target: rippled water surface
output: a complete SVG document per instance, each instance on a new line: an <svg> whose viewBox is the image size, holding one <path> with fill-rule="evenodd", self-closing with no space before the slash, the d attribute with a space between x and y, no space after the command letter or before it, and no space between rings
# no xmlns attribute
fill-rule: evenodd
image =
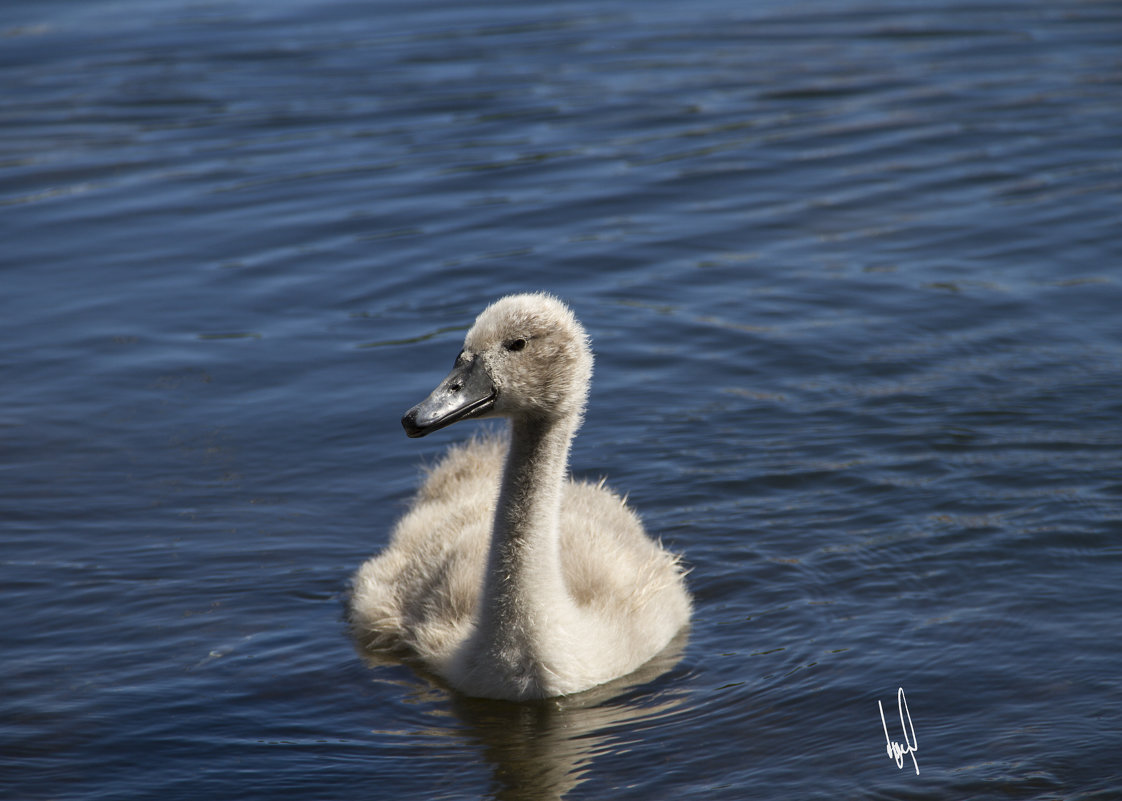
<svg viewBox="0 0 1122 801"><path fill-rule="evenodd" d="M1122 787L1122 628L1118 621L1122 560L1122 12L1113 2L558 2L524 3L101 0L9 1L0 14L0 611L0 796L15 799L390 799L1115 798ZM348 576L385 542L425 463L484 425L465 423L416 442L405 439L397 419L444 375L473 316L495 296L541 288L567 299L590 332L598 358L593 394L570 467L627 493L652 533L686 557L696 606L691 632L641 675L579 698L522 706L461 698L396 663L377 664L353 646L343 620ZM897 689L904 688L919 751L896 768L885 737L901 742Z"/></svg>

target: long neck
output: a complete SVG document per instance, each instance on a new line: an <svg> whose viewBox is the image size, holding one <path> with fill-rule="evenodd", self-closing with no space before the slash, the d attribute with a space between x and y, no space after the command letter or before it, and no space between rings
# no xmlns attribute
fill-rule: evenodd
<svg viewBox="0 0 1122 801"><path fill-rule="evenodd" d="M556 619L571 605L562 574L560 550L560 521L561 499L571 441L579 423L577 417L548 422L511 420L511 439L494 520L487 575L483 591L480 623L491 641L491 647L506 654L506 662L536 658L537 645Z"/></svg>

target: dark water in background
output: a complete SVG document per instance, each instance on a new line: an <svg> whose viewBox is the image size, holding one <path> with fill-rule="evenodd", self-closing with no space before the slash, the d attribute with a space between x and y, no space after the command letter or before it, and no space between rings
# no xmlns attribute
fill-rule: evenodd
<svg viewBox="0 0 1122 801"><path fill-rule="evenodd" d="M693 3L35 2L16 0L0 12L0 797L16 799L495 798L1115 798L1122 790L1122 650L1118 612L1122 571L1122 7L1110 2L697 2ZM653 532L688 558L697 614L685 649L636 683L578 702L521 707L455 698L399 665L367 665L349 643L341 617L347 576L383 543L426 461L474 429L468 424L413 443L396 420L444 374L472 317L496 295L543 287L569 300L592 335L599 363L587 421L573 452L573 470L627 492ZM896 688L906 689L921 775L887 759L878 699L897 740Z"/></svg>

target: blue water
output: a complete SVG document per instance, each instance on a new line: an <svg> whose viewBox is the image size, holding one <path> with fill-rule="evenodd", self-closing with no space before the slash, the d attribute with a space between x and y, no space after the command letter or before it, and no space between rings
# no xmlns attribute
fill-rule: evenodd
<svg viewBox="0 0 1122 801"><path fill-rule="evenodd" d="M357 799L1117 798L1122 791L1122 468L1122 11L1116 3L1069 0L930 4L905 0L491 3L264 0L9 0L0 15L0 789L3 799ZM651 532L686 557L696 608L690 635L642 677L590 697L522 707L457 697L399 664L377 664L356 650L343 623L348 576L384 543L427 462L483 425L465 423L416 442L405 438L397 419L445 374L474 315L499 294L544 288L568 300L593 337L598 372L571 468L626 493ZM897 688L904 688L918 749L899 769L888 756L878 700L899 743Z"/></svg>

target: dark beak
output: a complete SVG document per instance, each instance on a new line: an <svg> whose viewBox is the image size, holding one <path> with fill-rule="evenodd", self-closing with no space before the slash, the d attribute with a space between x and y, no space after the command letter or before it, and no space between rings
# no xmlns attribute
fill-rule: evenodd
<svg viewBox="0 0 1122 801"><path fill-rule="evenodd" d="M450 373L426 399L409 410L402 418L402 424L408 436L413 438L421 437L461 420L484 415L495 405L496 389L479 358L467 359L461 355Z"/></svg>

